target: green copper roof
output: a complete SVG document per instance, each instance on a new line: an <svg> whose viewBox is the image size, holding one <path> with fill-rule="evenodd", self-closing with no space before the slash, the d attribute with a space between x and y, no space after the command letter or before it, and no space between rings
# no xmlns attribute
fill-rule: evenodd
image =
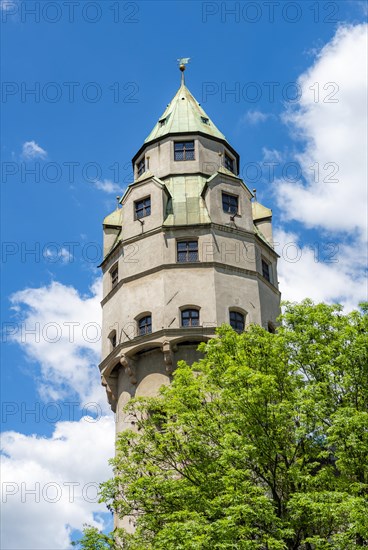
<svg viewBox="0 0 368 550"><path fill-rule="evenodd" d="M183 82L178 91L156 124L152 131L146 139L144 144L172 133L177 133L200 132L225 141L225 136L221 133L208 116L187 88Z"/></svg>

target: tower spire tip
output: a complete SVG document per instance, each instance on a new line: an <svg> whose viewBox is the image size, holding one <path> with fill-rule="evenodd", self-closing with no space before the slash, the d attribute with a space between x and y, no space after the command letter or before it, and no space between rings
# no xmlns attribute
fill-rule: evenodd
<svg viewBox="0 0 368 550"><path fill-rule="evenodd" d="M179 68L182 74L181 75L181 84L184 85L185 81L184 76L184 72L186 68L186 65L189 63L190 59L191 58L179 58L177 59L179 66Z"/></svg>

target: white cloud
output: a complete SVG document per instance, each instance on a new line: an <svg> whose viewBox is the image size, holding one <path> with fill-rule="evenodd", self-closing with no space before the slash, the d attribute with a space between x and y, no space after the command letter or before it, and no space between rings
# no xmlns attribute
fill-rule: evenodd
<svg viewBox="0 0 368 550"><path fill-rule="evenodd" d="M283 117L296 141L294 145L300 147L300 138L304 148L291 159L300 165L305 181L292 182L281 178L274 182L277 203L281 210L281 219L285 222L296 220L306 228L320 231L320 235L309 244L304 240L309 238L308 232L292 234L284 227L275 232L275 240L283 243L281 249L289 242L295 242L300 246L301 258L295 263L281 257L279 262L280 288L284 298L298 301L308 296L317 301L342 302L348 310L357 307L359 301L367 300L366 270L367 190L367 90L366 57L367 25L360 24L355 26L341 26L331 41L323 47L312 66L298 78L302 92L299 104L286 110ZM277 153L270 151L263 152L278 162ZM336 262L325 263L334 250L338 252L333 258ZM320 256L316 261L317 248Z"/></svg>
<svg viewBox="0 0 368 550"><path fill-rule="evenodd" d="M95 187L100 190L109 194L116 193L120 193L122 189L119 185L115 183L110 180L106 180L100 181L98 181L94 182Z"/></svg>
<svg viewBox="0 0 368 550"><path fill-rule="evenodd" d="M273 117L274 116L270 113L264 113L260 111L254 110L253 111L249 111L242 117L241 121L244 122L254 125L258 124L259 123L264 122L268 119Z"/></svg>
<svg viewBox="0 0 368 550"><path fill-rule="evenodd" d="M265 147L262 148L263 158L263 162L267 161L268 162L272 162L279 163L283 161L284 155L279 151L275 149L269 149Z"/></svg>
<svg viewBox="0 0 368 550"><path fill-rule="evenodd" d="M53 263L59 262L63 264L70 263L72 262L74 258L72 254L65 248L63 247L59 250L54 250L50 248L46 248L43 252L44 257L48 259L51 262L55 262Z"/></svg>
<svg viewBox="0 0 368 550"><path fill-rule="evenodd" d="M362 24L354 26L343 26L339 28L334 37L320 52L313 66L298 78L302 93L299 104L287 110L283 117L296 137L305 141L304 151L294 156L301 166L306 181L295 183L281 180L277 181L277 200L284 213L286 219L298 220L308 227L319 227L334 231L359 231L361 235L365 232L367 220L367 168L366 164L367 142L367 25Z"/></svg>
<svg viewBox="0 0 368 550"><path fill-rule="evenodd" d="M367 257L360 249L326 237L312 243L303 243L300 237L293 233L279 229L274 232L274 241L276 249L280 256L278 263L278 271L279 285L283 300L298 301L308 297L316 302L341 303L349 311L357 308L359 302L367 299L367 285L365 269L367 262Z"/></svg>
<svg viewBox="0 0 368 550"><path fill-rule="evenodd" d="M82 403L94 401L107 408L105 392L101 386L97 365L99 361L101 341L101 282L99 278L91 288L90 296L82 296L72 287L54 281L48 286L37 288L29 288L17 292L10 297L16 315L17 331L9 337L22 346L28 358L39 363L41 368L41 375L37 382L41 398L56 400L77 394Z"/></svg>
<svg viewBox="0 0 368 550"><path fill-rule="evenodd" d="M33 140L31 141L25 142L22 147L22 157L28 160L32 160L38 158L45 159L48 153Z"/></svg>
<svg viewBox="0 0 368 550"><path fill-rule="evenodd" d="M107 462L114 454L114 422L113 417L102 416L96 423L88 422L85 418L77 422L57 422L53 435L49 438L32 435L28 436L15 432L6 432L2 434L2 511L2 524L1 547L8 550L51 549L56 550L70 548L70 531L76 529L82 530L84 523L92 524L100 528L104 527L100 514L106 511L105 505L96 503L97 484L110 478L111 472Z"/></svg>

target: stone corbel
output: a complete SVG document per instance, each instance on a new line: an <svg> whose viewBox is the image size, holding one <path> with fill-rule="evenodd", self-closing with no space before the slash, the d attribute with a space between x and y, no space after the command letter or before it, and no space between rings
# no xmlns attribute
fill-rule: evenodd
<svg viewBox="0 0 368 550"><path fill-rule="evenodd" d="M130 381L133 385L137 385L136 370L135 365L133 359L132 359L124 354L121 354L120 359L120 363L128 374Z"/></svg>
<svg viewBox="0 0 368 550"><path fill-rule="evenodd" d="M109 376L108 378L102 375L101 378L102 385L105 387L109 404L110 404L113 411L115 412L116 408L117 400L117 389L118 391L117 377L113 377Z"/></svg>
<svg viewBox="0 0 368 550"><path fill-rule="evenodd" d="M164 363L166 368L166 372L170 375L173 371L174 365L174 355L169 341L164 341L166 342L163 342L162 348L164 359Z"/></svg>

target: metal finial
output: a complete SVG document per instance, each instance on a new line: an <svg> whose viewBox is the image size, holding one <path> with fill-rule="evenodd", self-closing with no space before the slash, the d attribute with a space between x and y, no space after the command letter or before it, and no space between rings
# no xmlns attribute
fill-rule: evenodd
<svg viewBox="0 0 368 550"><path fill-rule="evenodd" d="M184 78L184 72L186 68L186 65L189 63L190 59L191 58L178 58L177 60L179 64L179 68L182 74L181 77L181 81L182 85L183 85L185 81Z"/></svg>

